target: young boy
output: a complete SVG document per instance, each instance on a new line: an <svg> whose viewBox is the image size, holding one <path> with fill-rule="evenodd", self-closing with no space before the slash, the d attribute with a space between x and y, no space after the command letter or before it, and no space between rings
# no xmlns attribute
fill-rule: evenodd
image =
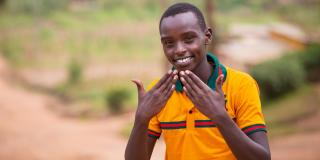
<svg viewBox="0 0 320 160"><path fill-rule="evenodd" d="M169 7L161 17L159 27L164 53L168 60L173 66L174 69L163 76L159 81L155 81L148 87L148 91L145 90L142 84L139 80L133 80L138 89L138 107L136 113L134 125L125 153L125 159L130 160L145 160L150 159L156 141L162 133L166 146L165 160L230 160L234 159L249 160L270 160L270 154L264 119L261 110L258 87L254 79L249 75L224 66L220 64L216 57L207 52L207 47L212 39L212 30L206 27L204 18L200 10L191 4L185 3L178 3Z"/></svg>

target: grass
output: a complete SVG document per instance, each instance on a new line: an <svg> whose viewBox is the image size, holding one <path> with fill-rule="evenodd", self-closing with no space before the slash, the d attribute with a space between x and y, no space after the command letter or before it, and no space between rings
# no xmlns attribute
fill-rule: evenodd
<svg viewBox="0 0 320 160"><path fill-rule="evenodd" d="M311 115L320 109L318 105L320 102L320 95L315 90L314 85L310 84L311 85L306 85L294 92L285 96L284 98L274 101L263 107L263 110L268 128L271 136L276 136L280 135L293 133L298 131L298 128L295 127L295 123Z"/></svg>
<svg viewBox="0 0 320 160"><path fill-rule="evenodd" d="M37 19L36 17L28 15L22 14L12 14L4 12L0 12L0 28L1 30L8 29L18 26L30 27L34 25L36 23Z"/></svg>
<svg viewBox="0 0 320 160"><path fill-rule="evenodd" d="M319 11L320 7L318 2L318 5L309 6L297 5L291 5L285 6L278 8L277 13L279 13L280 16L281 14L282 19L290 22L294 22L294 23L299 25L308 31L319 31L320 21L320 13Z"/></svg>
<svg viewBox="0 0 320 160"><path fill-rule="evenodd" d="M92 107L91 108L93 112L97 111L108 112L108 108L105 97L107 93L111 91L115 88L125 88L128 92L129 96L124 102L124 111L132 110L136 107L137 103L137 91L135 85L127 80L105 79L96 79L98 80L84 81L83 81L77 84L71 85L61 85L56 87L54 92L56 93L60 93L60 95L64 95L68 97L70 99L75 102L85 102L90 103Z"/></svg>
<svg viewBox="0 0 320 160"><path fill-rule="evenodd" d="M127 20L127 19L112 17L118 21L107 20L111 15L105 11L89 12L90 14L83 13L63 12L53 13L45 18L28 19L28 16L17 20L16 25L11 26L11 15L0 17L1 31L6 36L1 36L1 48L2 52L14 65L18 65L24 67L28 66L36 68L48 67L53 68L66 65L66 59L69 57L83 57L87 59L97 60L104 59L107 64L109 60L137 57L141 59L149 60L153 56L155 51L160 50L157 29L155 21L145 20L142 23L141 20L133 19ZM132 28L128 27L123 26L132 26ZM52 56L56 57L53 60Z"/></svg>

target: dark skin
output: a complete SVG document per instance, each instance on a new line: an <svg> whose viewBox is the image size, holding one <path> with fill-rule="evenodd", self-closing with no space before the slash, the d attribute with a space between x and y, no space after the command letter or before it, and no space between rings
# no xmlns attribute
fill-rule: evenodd
<svg viewBox="0 0 320 160"><path fill-rule="evenodd" d="M161 111L168 99L171 95L175 88L175 83L178 78L177 71L170 71L164 75L152 89L146 92L143 85L140 80L131 80L136 84L138 91L138 105L136 113L134 125L127 146L125 153L125 159L140 160L145 160L150 159L153 148L155 143L155 139L151 139L151 138L147 136L148 124L151 118Z"/></svg>
<svg viewBox="0 0 320 160"><path fill-rule="evenodd" d="M248 136L243 132L229 116L224 107L225 106L224 95L222 90L223 80L223 75L219 76L216 81L216 90L210 89L206 84L212 72L212 68L206 58L207 46L211 41L213 31L209 28L202 30L195 15L191 12L187 12L164 18L160 27L160 32L161 40L165 54L170 63L174 66L179 73L180 80L184 85L184 91L200 112L201 112L216 123L216 125L231 150L237 159L242 160L269 160L271 159L267 136L265 132L256 132ZM134 125L126 150L125 157L128 160L145 160L150 159L156 140L147 136L148 123L153 116L160 112L166 101L172 93L174 89L172 87L176 80L177 75L172 73L169 75L165 75L153 89L146 93L140 81L133 81L137 84L139 96L139 102ZM154 98L154 94L160 92L160 87L167 88L164 98ZM188 59L183 61L180 59Z"/></svg>

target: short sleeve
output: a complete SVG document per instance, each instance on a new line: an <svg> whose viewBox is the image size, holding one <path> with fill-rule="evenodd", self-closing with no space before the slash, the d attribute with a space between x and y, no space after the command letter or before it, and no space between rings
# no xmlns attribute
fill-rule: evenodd
<svg viewBox="0 0 320 160"><path fill-rule="evenodd" d="M236 97L236 120L237 124L242 130L242 131L248 135L253 134L251 133L262 131L266 132L266 125L264 119L264 118L261 107L261 102L260 100L258 84L256 82L252 77L248 76L245 80L243 84L239 89L237 92Z"/></svg>
<svg viewBox="0 0 320 160"><path fill-rule="evenodd" d="M154 138L158 139L159 138L161 134L160 123L158 120L157 115L155 116L149 121L148 130L148 136ZM150 85L147 87L147 91L149 91L158 81L159 80L156 80L152 81Z"/></svg>
<svg viewBox="0 0 320 160"><path fill-rule="evenodd" d="M158 139L160 137L161 133L160 124L157 118L157 116L155 116L150 120L148 128L148 136L154 138Z"/></svg>

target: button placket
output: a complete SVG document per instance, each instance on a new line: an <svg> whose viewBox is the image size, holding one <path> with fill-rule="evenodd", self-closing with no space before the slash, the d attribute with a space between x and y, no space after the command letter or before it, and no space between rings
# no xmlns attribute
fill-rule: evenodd
<svg viewBox="0 0 320 160"><path fill-rule="evenodd" d="M195 126L195 110L193 106L191 109L187 111L187 123L186 121L187 125L187 130L194 130Z"/></svg>

